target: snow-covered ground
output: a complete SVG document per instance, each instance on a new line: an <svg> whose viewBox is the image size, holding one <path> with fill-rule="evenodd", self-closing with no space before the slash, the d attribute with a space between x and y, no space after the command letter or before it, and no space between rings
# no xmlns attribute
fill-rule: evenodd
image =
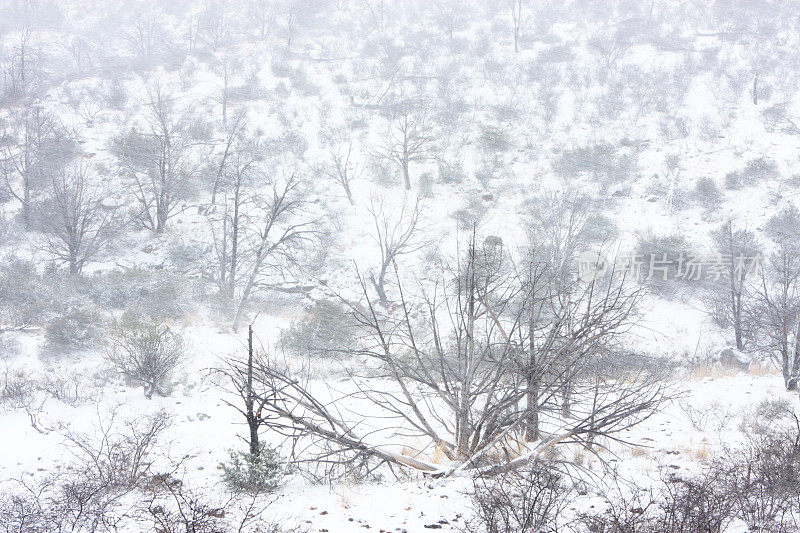
<svg viewBox="0 0 800 533"><path fill-rule="evenodd" d="M767 228L774 216L796 207L800 186L797 28L800 12L792 2L681 1L625 2L361 1L113 2L0 2L0 428L0 493L10 496L65 474L81 456L69 436L98 437L113 419L115 429L164 409L170 420L152 457L152 473L169 472L219 508L232 499L219 467L233 450L245 450L247 428L225 377L214 371L246 355L246 327L251 321L259 348L308 380L308 390L340 396L369 442L446 468L447 460L433 443L381 427L380 408L346 396L356 390L354 373L374 372L368 383L385 392L397 387L365 354L309 353L281 345L288 330L338 340L331 324L313 322L318 305L343 301L363 310L363 291L375 298L386 242L413 228L410 244L387 265L387 287L429 287L445 277L442 265L457 263L472 232L516 260L551 236L535 223L569 226L582 206L593 216L586 243L612 261L670 241L676 253L707 255L716 250L712 234L728 221L755 236L764 264L780 245ZM706 284L671 279L666 288L648 283L622 352L663 360L672 400L602 450L566 445L557 457L606 482L611 472L643 484L658 482L663 471L694 472L743 443L759 404L783 400L798 413L798 393L789 391L762 332L747 332L748 371L725 367L714 357L735 343L733 328L711 315ZM315 484L290 469L260 517L300 531L460 531L474 512L470 475L436 478L411 469L382 468L370 479L337 479ZM143 314L182 336L184 358L152 400L108 361L116 326ZM64 135L98 195L94 219L114 221L113 238L99 231L79 272L69 273L56 211L59 151L51 148ZM170 125L171 186L156 184L159 169L142 138L155 138L165 116ZM579 493L565 517L604 507L601 483ZM281 186L295 183L292 208L266 225ZM397 145L404 131L418 151L406 155L411 187L406 189ZM164 232L149 219L160 192L170 197ZM288 457L292 440L264 430L262 440ZM301 236L261 257L281 232L299 229ZM238 270L231 266L231 239L239 239ZM28 186L33 222L25 227L25 191ZM795 322L786 338L800 344ZM237 331L231 327L238 308L243 312ZM422 308L421 289L408 300ZM749 321L767 313L755 304ZM400 310L395 293L386 313ZM349 190L336 181L344 168ZM743 523L733 522L730 531L747 531ZM31 141L36 126L45 141Z"/></svg>

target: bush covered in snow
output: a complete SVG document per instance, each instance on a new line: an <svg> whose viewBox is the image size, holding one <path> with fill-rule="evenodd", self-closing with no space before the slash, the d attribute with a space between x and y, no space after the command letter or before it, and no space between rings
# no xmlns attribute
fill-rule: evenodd
<svg viewBox="0 0 800 533"><path fill-rule="evenodd" d="M269 446L261 444L258 454L230 450L228 460L220 464L223 475L223 480L230 490L237 492L253 492L257 493L272 492L278 487L283 471L283 467L277 451Z"/></svg>
<svg viewBox="0 0 800 533"><path fill-rule="evenodd" d="M339 304L328 300L320 300L310 307L306 313L281 334L281 339L284 347L297 354L331 357L339 356L342 351L352 346L355 339L355 326L352 314Z"/></svg>

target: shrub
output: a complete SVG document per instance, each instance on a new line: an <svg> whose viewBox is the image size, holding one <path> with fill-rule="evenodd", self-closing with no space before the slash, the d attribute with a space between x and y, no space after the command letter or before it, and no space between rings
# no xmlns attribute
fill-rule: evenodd
<svg viewBox="0 0 800 533"><path fill-rule="evenodd" d="M167 384L173 372L182 363L184 356L184 343L181 335L173 331L165 324L157 320L142 321L128 318L115 325L111 340L111 349L107 360L130 381L143 385L145 397L150 399L155 391L162 396L167 395Z"/></svg>
<svg viewBox="0 0 800 533"><path fill-rule="evenodd" d="M678 286L676 279L681 275L687 274L686 264L680 265L681 255L683 254L684 263L692 257L684 236L678 234L660 235L647 234L639 237L636 253L636 257L641 261L640 279L646 283L651 289L665 295L672 295ZM652 278L648 280L650 276L651 264L653 267Z"/></svg>
<svg viewBox="0 0 800 533"><path fill-rule="evenodd" d="M734 513L747 524L751 530L777 532L796 531L789 527L789 518L799 511L800 499L800 428L792 410L781 402L765 401L756 410L767 423L754 434L749 434L745 446L719 461L716 466L718 471L727 474L715 476L725 482L728 492L734 496Z"/></svg>
<svg viewBox="0 0 800 533"><path fill-rule="evenodd" d="M748 161L744 168L739 170L728 173L725 177L725 187L731 189L737 189L746 186L754 185L762 181L778 177L778 171L776 162L770 158L764 157L760 157Z"/></svg>
<svg viewBox="0 0 800 533"><path fill-rule="evenodd" d="M0 313L4 315L4 320L14 324L40 324L42 319L46 314L48 303L43 277L37 271L36 266L33 262L13 259L6 261L0 261Z"/></svg>
<svg viewBox="0 0 800 533"><path fill-rule="evenodd" d="M716 183L711 177L701 177L696 183L694 194L696 201L704 208L710 211L718 208L723 200L723 195Z"/></svg>
<svg viewBox="0 0 800 533"><path fill-rule="evenodd" d="M277 487L283 471L279 456L276 450L265 445L261 445L258 455L247 452L230 451L228 460L220 464L223 474L223 479L229 489L235 492L249 492L254 493L273 492Z"/></svg>
<svg viewBox="0 0 800 533"><path fill-rule="evenodd" d="M658 531L667 531L677 533L693 533L697 532L718 533L722 532L730 521L733 502L731 496L720 486L716 473L711 472L692 478L683 478L676 475L669 475L662 481L664 489L660 503L660 514L656 521L659 525Z"/></svg>
<svg viewBox="0 0 800 533"><path fill-rule="evenodd" d="M5 531L34 532L51 532L76 531L91 532L135 529L119 526L128 517L122 503L144 486L149 477L154 451L158 449L160 436L170 423L170 417L163 411L120 421L112 410L107 418L90 434L65 433L66 443L73 458L59 473L20 482L22 490L4 492L0 499L0 519ZM197 531L186 529L181 531Z"/></svg>
<svg viewBox="0 0 800 533"><path fill-rule="evenodd" d="M523 470L503 474L489 481L481 479L476 480L473 501L475 516L467 525L467 532L503 533L537 533L554 532L558 530L558 517L570 502L570 492L559 475L541 465L535 465Z"/></svg>
<svg viewBox="0 0 800 533"><path fill-rule="evenodd" d="M451 161L440 159L438 162L438 181L441 183L461 183L465 180L465 175L461 161Z"/></svg>
<svg viewBox="0 0 800 533"><path fill-rule="evenodd" d="M624 494L607 495L608 507L601 513L581 517L590 530L605 533L698 533L722 533L732 520L733 499L722 481L726 473L712 467L694 477L682 477L672 473L663 473L660 484L652 490L634 486L632 494L628 488Z"/></svg>
<svg viewBox="0 0 800 533"><path fill-rule="evenodd" d="M43 349L43 355L61 355L88 350L98 346L105 334L104 320L99 314L90 310L84 306L79 307L72 307L62 314L51 319L45 329L45 343Z"/></svg>
<svg viewBox="0 0 800 533"><path fill-rule="evenodd" d="M636 163L633 157L609 144L596 144L563 151L559 160L555 161L553 165L554 171L562 177L571 179L582 177L587 177L607 185L624 181L636 172Z"/></svg>
<svg viewBox="0 0 800 533"><path fill-rule="evenodd" d="M203 286L195 280L171 272L134 269L112 270L89 278L88 294L94 303L107 309L132 310L144 317L157 316L174 319L179 318L194 309L196 300L204 295Z"/></svg>
<svg viewBox="0 0 800 533"><path fill-rule="evenodd" d="M19 351L19 342L14 338L8 334L4 334L0 333L0 360L4 360L12 357L16 355Z"/></svg>
<svg viewBox="0 0 800 533"><path fill-rule="evenodd" d="M481 125L480 130L480 134L477 140L477 145L478 149L487 154L494 154L508 151L513 147L513 143L508 133L503 128L486 125Z"/></svg>
<svg viewBox="0 0 800 533"><path fill-rule="evenodd" d="M350 314L339 305L331 301L321 300L313 305L301 319L293 323L281 336L283 344L289 350L301 354L334 355L351 346L355 339L355 331Z"/></svg>
<svg viewBox="0 0 800 533"><path fill-rule="evenodd" d="M284 59L276 59L272 61L270 66L272 74L277 77L289 78L292 74L293 70L290 64Z"/></svg>
<svg viewBox="0 0 800 533"><path fill-rule="evenodd" d="M725 182L725 188L733 190L738 189L743 185L743 180L741 171L732 171L727 173L724 180Z"/></svg>
<svg viewBox="0 0 800 533"><path fill-rule="evenodd" d="M420 176L418 180L418 188L419 194L421 198L434 198L434 191L433 187L434 183L434 179L432 174L428 172L423 172Z"/></svg>

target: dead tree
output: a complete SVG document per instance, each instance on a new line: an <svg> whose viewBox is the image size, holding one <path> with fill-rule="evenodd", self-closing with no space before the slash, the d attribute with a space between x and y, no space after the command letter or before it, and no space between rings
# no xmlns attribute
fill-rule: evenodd
<svg viewBox="0 0 800 533"><path fill-rule="evenodd" d="M733 326L736 349L741 350L745 349L745 341L752 336L752 328L748 323L748 308L752 303L751 283L758 279L746 279L754 263L760 256L759 246L752 232L744 229L735 229L732 221L728 221L712 234L715 250L725 262L726 270L719 280L713 280L704 299L710 312L722 326Z"/></svg>
<svg viewBox="0 0 800 533"><path fill-rule="evenodd" d="M303 244L309 241L314 233L314 221L305 216L299 190L300 182L296 174L292 174L284 183L273 183L271 196L255 196L252 201L253 207L250 213L242 241L242 246L246 246L247 263L240 262L237 268L241 275L233 276L238 290L238 301L232 327L235 331L238 327L250 297L260 286L265 275L279 273L295 261L295 255Z"/></svg>
<svg viewBox="0 0 800 533"><path fill-rule="evenodd" d="M425 245L425 240L420 238L419 218L421 210L421 203L417 200L412 208L404 200L397 218L390 217L386 214L382 199L377 206L373 202L368 209L372 217L375 231L372 237L380 251L380 263L377 278L373 272L370 273L370 281L377 293L381 304L385 307L389 304L385 288L387 276L390 272L391 267L399 257L416 252Z"/></svg>
<svg viewBox="0 0 800 533"><path fill-rule="evenodd" d="M217 285L221 293L230 300L234 299L238 281L239 265L242 253L242 238L248 206L256 195L254 187L260 181L267 181L259 153L260 145L245 138L239 138L233 145L227 148L219 171L221 175L215 185L222 197L218 200L213 200L217 205L207 216L212 238L210 251L211 259L205 271L205 277Z"/></svg>
<svg viewBox="0 0 800 533"><path fill-rule="evenodd" d="M210 202L212 210L216 202L217 193L225 180L227 170L227 166L229 159L236 149L246 142L244 137L247 124L246 109L240 109L234 116L230 124L225 123L225 137L223 150L219 157L219 161L215 166Z"/></svg>
<svg viewBox="0 0 800 533"><path fill-rule="evenodd" d="M269 400L274 399L269 393L262 396L257 395L254 387L255 369L264 365L263 359L255 351L253 340L253 327L250 323L248 330L247 359L243 360L236 359L226 367L218 371L229 379L232 393L238 397L235 404L227 399L225 403L235 409L244 417L248 427L248 435L247 442L250 455L257 456L260 452L260 445L259 430L268 420L265 416L265 408Z"/></svg>
<svg viewBox="0 0 800 533"><path fill-rule="evenodd" d="M380 463L389 463L401 465L432 473L440 472L440 468L436 465L401 454L379 445L372 444L357 429L358 424L344 418L336 401L322 400L310 390L307 381L273 360L257 359L253 369L253 389L256 403L262 406L261 415L263 426L294 441L293 447L297 453L298 439L309 438L332 444L330 448L315 446L316 452L312 460L320 462L337 461L353 462L354 458L340 460L340 456L353 455L358 458L376 460ZM246 369L245 361L234 361L234 365Z"/></svg>
<svg viewBox="0 0 800 533"><path fill-rule="evenodd" d="M340 144L333 146L329 149L329 161L319 167L319 171L328 178L337 183L342 187L348 200L351 205L355 205L351 187L351 183L362 175L364 168L352 160L353 152L353 147L352 142L348 142L345 148L344 144Z"/></svg>
<svg viewBox="0 0 800 533"><path fill-rule="evenodd" d="M519 43L523 21L523 9L527 3L527 0L509 0L509 5L512 21L512 25L514 45L514 49L515 53L519 53Z"/></svg>
<svg viewBox="0 0 800 533"><path fill-rule="evenodd" d="M554 446L571 443L603 447L610 441L623 441L618 434L653 413L665 395L665 387L647 365L635 357L613 371L594 372L588 369L602 367L601 357L611 357L635 317L636 294L620 283L587 283L568 297L558 292L541 301L554 308L535 325L533 369L525 368L537 381L540 390L535 400L540 440L526 444L520 442L520 434L530 422L532 409L521 405L531 392L527 382L519 380L520 361L529 361L528 314L517 302L527 297L527 288L513 272L506 269L494 250L480 250L474 236L453 270L443 279L409 298L397 273L398 311L383 311L372 302L366 280L359 276L363 300L351 304L351 311L369 336L351 351L374 362L367 378L353 374L356 393L312 393L308 382L287 369L271 365L257 368L258 394L273 417L269 426L292 438L310 435L332 448L445 476L472 468L489 473L520 467ZM357 428L370 425L341 404L358 400L381 411L377 416L390 437L415 436L442 451L456 466L441 467L389 451ZM554 406L566 373L573 373L573 409L568 419ZM375 372L386 380L374 387ZM549 336L554 339L548 346L539 342ZM513 459L507 450L518 450L519 457ZM334 452L326 451L323 455L330 461Z"/></svg>
<svg viewBox="0 0 800 533"><path fill-rule="evenodd" d="M264 40L271 31L275 21L277 5L277 0L249 0L242 8L242 13L250 28L254 29L259 39Z"/></svg>
<svg viewBox="0 0 800 533"><path fill-rule="evenodd" d="M425 102L419 99L404 99L400 102L386 107L388 123L382 142L374 152L377 157L386 159L397 165L402 172L405 188L411 190L410 166L411 162L429 159L435 138L432 121L429 119Z"/></svg>
<svg viewBox="0 0 800 533"><path fill-rule="evenodd" d="M800 377L800 267L800 243L798 243L798 229L800 229L800 213L793 207L785 210L771 219L766 230L775 245L775 249L761 273L760 284L757 295L758 303L752 311L754 319L759 326L758 348L772 357L780 366L787 390L796 390Z"/></svg>
<svg viewBox="0 0 800 533"><path fill-rule="evenodd" d="M0 134L0 176L8 193L21 204L22 221L26 229L30 229L32 221L31 214L36 197L49 182L53 174L57 174L69 160L77 155L75 144L67 131L53 116L38 105L25 108L13 115L8 128Z"/></svg>
<svg viewBox="0 0 800 533"><path fill-rule="evenodd" d="M47 252L58 260L67 264L71 274L79 274L86 264L96 259L111 243L121 222L114 210L106 207L103 203L106 194L95 177L85 165L78 165L63 169L52 179L52 183L38 207L37 225L44 235L44 247Z"/></svg>
<svg viewBox="0 0 800 533"><path fill-rule="evenodd" d="M31 42L32 33L30 28L26 26L21 29L18 41L11 49L7 59L0 66L3 76L3 81L5 96L12 101L19 101L29 98L34 95L41 84L42 80L40 65L42 59L41 54Z"/></svg>
<svg viewBox="0 0 800 533"><path fill-rule="evenodd" d="M518 275L522 284L528 286L523 292L529 295L528 310L528 319L534 318L535 324L529 324L529 338L527 342L544 343L547 348L552 348L560 330L547 330L553 325L561 325L574 297L581 301L581 295L573 295L572 292L580 291L574 261L580 252L600 245L612 237L608 222L602 216L595 200L579 190L568 190L564 192L547 192L529 202L526 229L528 239L526 252L520 262ZM572 382L577 370L564 367L559 374L562 380L561 394L563 415L569 416ZM537 332L543 325L547 332L540 336ZM568 364L568 358L562 362Z"/></svg>
<svg viewBox="0 0 800 533"><path fill-rule="evenodd" d="M139 208L138 219L142 226L157 233L164 232L170 219L179 212L179 203L188 196L190 180L197 174L200 159L192 151L199 143L190 135L188 115L177 107L175 99L168 94L165 88L158 84L147 87L147 98L144 104L145 122L142 130L133 129L116 139L112 145L112 152L117 158L122 175L127 178L130 192L136 200Z"/></svg>

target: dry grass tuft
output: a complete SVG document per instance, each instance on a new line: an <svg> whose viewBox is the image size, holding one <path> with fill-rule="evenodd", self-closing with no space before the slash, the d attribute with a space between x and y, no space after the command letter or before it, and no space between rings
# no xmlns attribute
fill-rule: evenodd
<svg viewBox="0 0 800 533"><path fill-rule="evenodd" d="M650 448L639 446L634 446L632 449L632 456L636 458L651 458Z"/></svg>
<svg viewBox="0 0 800 533"><path fill-rule="evenodd" d="M758 361L751 364L749 370L749 374L756 376L770 376L775 375L779 373L779 371L775 364L770 361L765 361L761 360L763 361Z"/></svg>

